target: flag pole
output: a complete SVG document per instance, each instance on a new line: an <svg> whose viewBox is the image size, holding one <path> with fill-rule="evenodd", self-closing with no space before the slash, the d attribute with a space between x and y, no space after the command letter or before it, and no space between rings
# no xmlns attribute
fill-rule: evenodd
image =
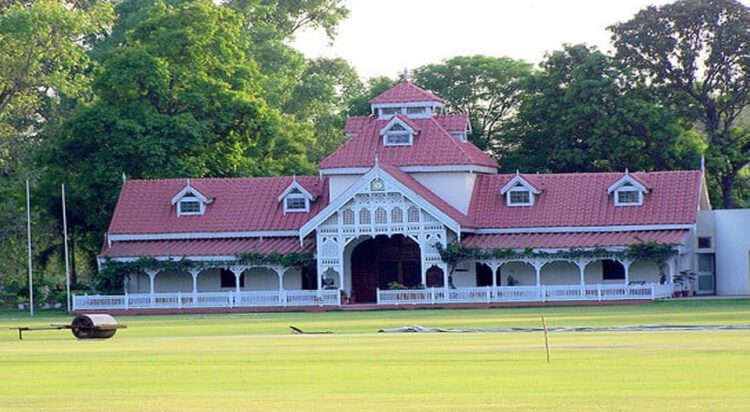
<svg viewBox="0 0 750 412"><path fill-rule="evenodd" d="M34 316L33 284L33 276L32 255L31 232L31 225L30 202L30 188L29 181L27 178L26 182L27 218L27 234L28 256L28 266L29 288L29 296L30 312L30 316Z"/></svg>
<svg viewBox="0 0 750 412"><path fill-rule="evenodd" d="M62 198L62 211L64 242L64 251L66 282L66 308L69 313L71 309L71 283L70 272L69 255L68 236L67 227L66 204L66 195L64 182L61 186Z"/></svg>

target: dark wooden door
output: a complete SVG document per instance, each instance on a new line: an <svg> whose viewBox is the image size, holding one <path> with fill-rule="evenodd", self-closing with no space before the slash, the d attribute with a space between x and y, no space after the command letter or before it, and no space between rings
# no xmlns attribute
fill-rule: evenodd
<svg viewBox="0 0 750 412"><path fill-rule="evenodd" d="M352 289L357 302L368 303L377 301L377 288L386 289L391 282L397 282L405 286L412 288L417 286L421 279L420 271L421 269L419 247L415 242L400 235L395 235L390 238L382 236L364 241L353 250L351 260Z"/></svg>

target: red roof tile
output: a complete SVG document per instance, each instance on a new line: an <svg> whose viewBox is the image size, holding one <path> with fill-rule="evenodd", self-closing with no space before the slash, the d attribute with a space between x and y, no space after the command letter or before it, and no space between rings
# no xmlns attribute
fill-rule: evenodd
<svg viewBox="0 0 750 412"><path fill-rule="evenodd" d="M688 234L688 230L661 230L657 231L600 232L556 233L492 234L486 235L468 235L461 240L464 245L472 245L484 249L503 248L512 248L516 249L533 248L551 249L558 248L589 248L602 247L625 246L642 241L654 241L666 244L682 244Z"/></svg>
<svg viewBox="0 0 750 412"><path fill-rule="evenodd" d="M370 116L364 117L353 117L348 120L345 133L353 136L339 148L320 163L320 169L355 167L373 167L376 153L382 162L399 167L414 166L469 165L497 168L497 162L488 155L469 142L461 142L452 136L444 129L436 118L420 119L409 120L421 130L414 138L414 143L410 146L384 146L382 136L378 133L389 121L389 119L380 119Z"/></svg>
<svg viewBox="0 0 750 412"><path fill-rule="evenodd" d="M114 242L111 247L105 248L100 256L112 258L148 256L153 257L217 256L232 256L242 253L250 252L264 254L278 253L309 252L314 251L314 240L306 240L304 246L300 246L299 237L269 237L267 238L218 239L192 240L135 241L123 242Z"/></svg>
<svg viewBox="0 0 750 412"><path fill-rule="evenodd" d="M483 228L507 228L632 225L679 224L691 224L696 221L701 181L701 171L674 171L670 172L630 173L650 183L651 191L644 196L643 206L615 207L612 196L607 194L607 188L622 174L614 173L547 174L532 175L544 190L536 199L534 205L529 207L507 206L499 190L516 175L477 175L469 213L473 226Z"/></svg>
<svg viewBox="0 0 750 412"><path fill-rule="evenodd" d="M448 114L444 115L435 115L434 118L447 132L468 131L471 127L469 116L466 114Z"/></svg>
<svg viewBox="0 0 750 412"><path fill-rule="evenodd" d="M385 171L434 206L463 226L468 224L468 217L449 204L410 175L393 166L384 164L378 165Z"/></svg>
<svg viewBox="0 0 750 412"><path fill-rule="evenodd" d="M374 104L400 103L415 102L436 102L445 103L445 100L428 91L417 86L407 80L403 80L396 85L370 100L369 103Z"/></svg>
<svg viewBox="0 0 750 412"><path fill-rule="evenodd" d="M108 234L149 234L203 232L297 230L328 203L327 180L318 177L304 176L296 176L297 181L317 199L312 203L310 212L306 213L297 212L284 214L282 205L277 198L292 182L292 176L288 177L272 177L221 179L190 179L190 184L214 202L207 206L205 214L201 216L177 216L175 207L170 202L173 196L185 187L187 179L127 180L123 187L109 229Z"/></svg>

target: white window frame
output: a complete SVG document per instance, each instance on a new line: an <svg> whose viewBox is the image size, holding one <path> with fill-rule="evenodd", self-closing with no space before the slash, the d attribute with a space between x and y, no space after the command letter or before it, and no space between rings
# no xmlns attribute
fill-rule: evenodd
<svg viewBox="0 0 750 412"><path fill-rule="evenodd" d="M304 194L298 193L290 193L285 197L283 201L284 209L284 213L296 213L309 212L310 208L310 203L308 198ZM289 200L293 199L303 199L304 203L304 208L289 208Z"/></svg>
<svg viewBox="0 0 750 412"><path fill-rule="evenodd" d="M520 185L514 187L510 189L506 192L506 202L507 206L513 207L522 206L520 207L527 206L534 206L534 193L530 190L522 185L518 184ZM528 201L520 203L516 202L511 201L512 193L525 192L528 194Z"/></svg>
<svg viewBox="0 0 750 412"><path fill-rule="evenodd" d="M205 212L205 203L198 198L194 196L183 196L177 203L177 213L178 217L181 216L186 216L203 215ZM199 203L199 211L192 211L186 212L182 210L182 205L187 202L194 203Z"/></svg>
<svg viewBox="0 0 750 412"><path fill-rule="evenodd" d="M396 131L392 132L386 132L384 135L384 140L383 142L384 146L411 146L413 143L413 134L407 131ZM394 137L398 135L399 136L403 135L408 136L407 142L396 142L398 143L389 142L389 139Z"/></svg>
<svg viewBox="0 0 750 412"><path fill-rule="evenodd" d="M615 206L641 206L643 203L643 192L637 188L633 186L626 186L615 190L614 193L614 201ZM628 192L635 192L637 196L637 201L633 202L620 202L620 194Z"/></svg>

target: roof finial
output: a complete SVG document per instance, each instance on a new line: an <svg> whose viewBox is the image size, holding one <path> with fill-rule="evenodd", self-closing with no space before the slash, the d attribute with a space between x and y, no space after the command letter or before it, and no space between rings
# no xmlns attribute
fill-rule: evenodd
<svg viewBox="0 0 750 412"><path fill-rule="evenodd" d="M516 171L516 176L520 176L520 173L518 169Z"/></svg>
<svg viewBox="0 0 750 412"><path fill-rule="evenodd" d="M628 175L629 174L629 170L627 167L625 170L625 175Z"/></svg>
<svg viewBox="0 0 750 412"><path fill-rule="evenodd" d="M293 182L297 183L296 182L296 174L293 174Z"/></svg>
<svg viewBox="0 0 750 412"><path fill-rule="evenodd" d="M190 179L191 178L187 178L187 186L189 187L191 186Z"/></svg>
<svg viewBox="0 0 750 412"><path fill-rule="evenodd" d="M402 80L407 81L411 80L410 79L409 72L407 67L405 67L403 71L402 78Z"/></svg>
<svg viewBox="0 0 750 412"><path fill-rule="evenodd" d="M376 153L374 158L374 162L376 167L379 167L379 157L377 153Z"/></svg>
<svg viewBox="0 0 750 412"><path fill-rule="evenodd" d="M123 184L126 182L127 178L125 172L122 172L122 180Z"/></svg>
<svg viewBox="0 0 750 412"><path fill-rule="evenodd" d="M703 172L705 172L705 155L701 155L700 166L700 170Z"/></svg>

